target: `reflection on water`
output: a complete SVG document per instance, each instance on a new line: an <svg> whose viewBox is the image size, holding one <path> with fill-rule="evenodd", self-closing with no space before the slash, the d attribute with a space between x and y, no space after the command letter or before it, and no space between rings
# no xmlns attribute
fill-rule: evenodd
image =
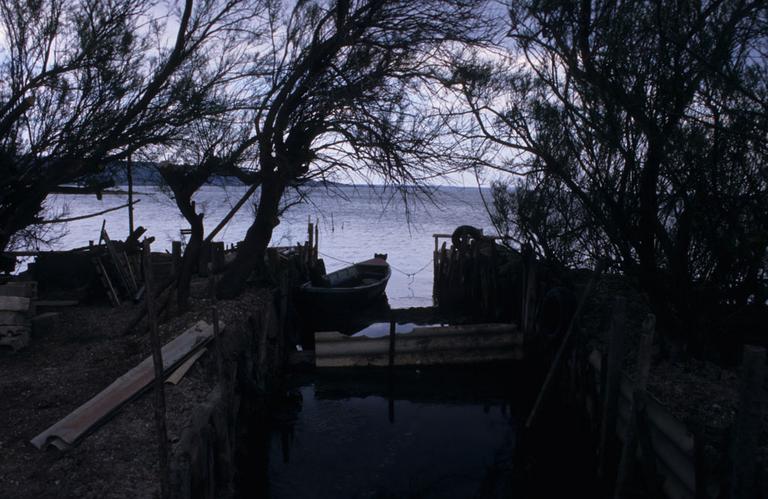
<svg viewBox="0 0 768 499"><path fill-rule="evenodd" d="M267 455L268 488L260 493L273 498L392 498L397 497L442 498L490 497L498 493L498 469L510 464L520 413L509 402L509 397L502 389L498 373L471 371L410 371L398 374L394 380L382 373L378 376L346 370L342 375L320 375L298 384L273 413Z"/></svg>

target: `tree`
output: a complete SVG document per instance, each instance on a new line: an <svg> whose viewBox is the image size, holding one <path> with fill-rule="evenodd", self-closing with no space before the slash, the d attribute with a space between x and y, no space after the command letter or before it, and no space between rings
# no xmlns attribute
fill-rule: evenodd
<svg viewBox="0 0 768 499"><path fill-rule="evenodd" d="M508 161L498 168L521 175L536 172L562 185L576 199L603 240L599 248L647 292L666 331L680 331L695 345L702 346L698 333L719 327L712 317L722 304L747 305L759 294L760 278L764 278L768 228L768 167L764 137L768 128L765 58L766 10L763 2L714 0L703 2L620 2L592 0L577 2L555 1L510 1L509 41L504 58L480 60L456 68L454 88L463 96L480 135L506 151Z"/></svg>
<svg viewBox="0 0 768 499"><path fill-rule="evenodd" d="M198 210L193 196L203 185L217 177L235 177L247 185L259 184L259 176L250 174L239 167L244 158L237 126L227 119L234 113L228 112L212 120L195 122L193 129L180 135L185 138L177 147L163 149L167 153L172 152L177 163L166 161L159 163L158 170L165 184L170 190L173 198L180 212L190 225L191 233L185 249L176 282L178 306L181 311L187 308L193 267L198 262L204 239L204 213ZM238 108L230 103L224 106L230 110Z"/></svg>
<svg viewBox="0 0 768 499"><path fill-rule="evenodd" d="M23 2L0 0L0 17L3 46L0 50L0 204L0 251L7 249L14 236L36 222L47 195L63 183L84 183L108 165L146 147L171 142L180 127L218 110L208 104L207 94L223 76L214 57L224 54L214 48L233 38L229 34L242 32L255 9L254 2L243 0L185 0L178 16L155 17L154 2L130 0L55 0L48 2ZM162 42L175 31L169 43Z"/></svg>
<svg viewBox="0 0 768 499"><path fill-rule="evenodd" d="M519 248L528 244L539 257L560 268L585 266L594 267L606 252L600 244L606 240L603 233L593 224L576 199L564 185L556 179L548 176L531 174L512 184L497 179L491 185L491 202L488 208L491 221L499 234L504 236L504 240L514 242Z"/></svg>
<svg viewBox="0 0 768 499"><path fill-rule="evenodd" d="M226 297L238 293L254 267L263 263L265 251L277 222L280 203L287 188L340 171L360 172L367 169L386 183L416 184L450 166L450 141L437 116L431 115L429 97L426 92L430 75L459 43L481 36L478 0L425 0L418 2L406 0L297 1L291 8L285 9L277 2L270 4L269 18L272 26L271 48L260 60L260 78L252 82L255 131L249 143L258 150L254 166L262 181L256 216L234 261L219 283L219 296Z"/></svg>

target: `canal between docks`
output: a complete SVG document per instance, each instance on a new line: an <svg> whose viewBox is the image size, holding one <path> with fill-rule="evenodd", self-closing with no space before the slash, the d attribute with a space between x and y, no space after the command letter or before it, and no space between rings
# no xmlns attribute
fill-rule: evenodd
<svg viewBox="0 0 768 499"><path fill-rule="evenodd" d="M332 498L336 499L561 497L563 493L576 490L594 491L587 430L579 427L577 416L551 404L538 434L523 434L522 428L543 377L543 366L525 363L500 366L406 368L326 369L290 374L264 417L257 422L238 465L238 497L284 499Z"/></svg>
<svg viewBox="0 0 768 499"><path fill-rule="evenodd" d="M443 498L496 497L508 487L518 432L527 408L511 388L513 372L499 368L444 368L414 369L400 368L391 373L385 370L332 370L291 376L279 398L273 402L267 421L268 429L254 446L261 449L241 464L246 483L240 492L242 497L299 498Z"/></svg>

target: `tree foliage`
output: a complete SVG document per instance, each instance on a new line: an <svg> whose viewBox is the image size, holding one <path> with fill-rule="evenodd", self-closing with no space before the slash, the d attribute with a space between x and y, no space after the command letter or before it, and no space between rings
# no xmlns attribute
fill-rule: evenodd
<svg viewBox="0 0 768 499"><path fill-rule="evenodd" d="M0 0L0 194L0 250L6 249L14 235L34 224L47 195L62 183L86 183L109 164L140 149L172 141L180 129L198 119L221 112L208 96L223 81L234 34L239 34L253 14L254 2L243 0L185 0L178 8L178 15L158 15L153 1L141 0L56 0L41 2Z"/></svg>
<svg viewBox="0 0 768 499"><path fill-rule="evenodd" d="M763 2L714 0L702 2L528 1L510 1L508 42L502 57L479 59L458 67L455 85L474 116L477 133L503 150L505 161L495 165L508 172L535 176L536 189L557 213L556 198L547 193L555 186L563 186L586 218L576 216L565 232L577 230L587 219L595 236L590 253L607 255L617 267L640 282L668 330L689 331L688 338L720 326L711 318L721 305L745 306L758 298L765 275L768 240L768 169L765 138L768 127L766 80L766 8Z"/></svg>
<svg viewBox="0 0 768 499"><path fill-rule="evenodd" d="M476 8L482 3L476 0L427 0L416 2L405 0L342 0L287 3L271 2L269 13L271 41L255 72L260 76L250 82L254 112L254 132L247 144L257 150L257 159L252 167L259 172L262 184L256 216L234 264L224 277L220 289L224 296L238 291L254 264L260 263L278 217L279 205L285 190L314 178L324 179L334 173L351 172L374 176L378 180L391 184L417 184L451 168L451 143L439 117L432 112L427 88L433 68L443 65L454 44L474 38L481 28Z"/></svg>

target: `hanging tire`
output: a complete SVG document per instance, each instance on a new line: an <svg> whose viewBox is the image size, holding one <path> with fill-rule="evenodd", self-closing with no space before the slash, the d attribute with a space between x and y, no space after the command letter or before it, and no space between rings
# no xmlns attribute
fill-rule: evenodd
<svg viewBox="0 0 768 499"><path fill-rule="evenodd" d="M468 243L472 240L480 240L483 236L482 230L468 225L462 225L455 229L451 237L453 246L458 247L464 243Z"/></svg>

